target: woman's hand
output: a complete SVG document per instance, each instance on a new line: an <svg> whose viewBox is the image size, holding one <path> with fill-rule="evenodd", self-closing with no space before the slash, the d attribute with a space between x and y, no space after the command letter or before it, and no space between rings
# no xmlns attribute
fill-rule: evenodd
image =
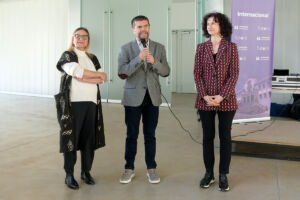
<svg viewBox="0 0 300 200"><path fill-rule="evenodd" d="M219 95L214 95L216 96L204 96L203 99L207 102L207 106L220 106L220 104L224 99L223 97Z"/></svg>
<svg viewBox="0 0 300 200"><path fill-rule="evenodd" d="M219 106L220 104L216 102L215 101L215 96L204 96L203 99L207 102L207 106Z"/></svg>
<svg viewBox="0 0 300 200"><path fill-rule="evenodd" d="M100 77L103 81L103 83L106 82L107 78L107 76L105 72L98 72L100 73Z"/></svg>
<svg viewBox="0 0 300 200"><path fill-rule="evenodd" d="M224 99L222 96L218 95L214 96L213 97L213 102L217 104L220 104Z"/></svg>

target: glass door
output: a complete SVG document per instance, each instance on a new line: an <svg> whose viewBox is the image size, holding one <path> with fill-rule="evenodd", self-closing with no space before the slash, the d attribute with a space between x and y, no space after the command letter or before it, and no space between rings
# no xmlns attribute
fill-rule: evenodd
<svg viewBox="0 0 300 200"><path fill-rule="evenodd" d="M90 52L96 55L101 65L102 69L107 73L109 72L108 47L108 23L109 11L108 4L108 0L91 0L87 1L81 1L81 26L85 27L89 30L91 39L90 44ZM107 102L108 96L108 88L109 80L105 83L100 85L101 98L103 102Z"/></svg>
<svg viewBox="0 0 300 200"><path fill-rule="evenodd" d="M135 38L131 30L131 22L132 18L136 16L138 12L138 6L137 1L133 0L109 0L108 33L108 61L110 68L108 74L108 102L120 103L123 95L124 80L121 80L118 76L118 56L121 50L121 46L135 39Z"/></svg>

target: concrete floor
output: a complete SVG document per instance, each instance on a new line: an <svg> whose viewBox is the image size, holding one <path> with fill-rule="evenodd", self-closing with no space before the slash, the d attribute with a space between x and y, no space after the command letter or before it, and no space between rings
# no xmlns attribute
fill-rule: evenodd
<svg viewBox="0 0 300 200"><path fill-rule="evenodd" d="M75 177L79 182L80 188L77 192L67 188L64 183L63 161L62 156L58 151L59 140L55 106L53 99L9 95L0 94L0 175L0 200L7 200L69 200L85 199L92 200L96 199L111 200L188 200L205 199L240 200L294 200L299 199L300 177L300 162L233 156L231 164L231 171L228 177L231 189L228 193L218 192L218 183L205 190L199 188L199 181L204 173L202 154L202 146L192 141L189 137L180 127L170 113L167 108L160 108L160 116L157 131L157 155L158 171L161 177L161 184L151 185L147 180L144 158L143 137L139 137L138 153L136 159L136 176L131 184L123 185L119 184L119 178L123 170L124 161L123 157L125 138L124 109L120 104L103 104L107 145L106 147L96 151L92 174L96 181L96 185L90 187L79 180L80 162L76 162ZM192 134L197 140L201 141L201 125L196 121L197 117L194 108L195 95L175 95L173 99L173 108L185 127L190 130ZM216 148L216 158L215 175L218 176L218 148ZM241 126L233 125L233 132L237 131ZM290 131L300 131L290 126Z"/></svg>

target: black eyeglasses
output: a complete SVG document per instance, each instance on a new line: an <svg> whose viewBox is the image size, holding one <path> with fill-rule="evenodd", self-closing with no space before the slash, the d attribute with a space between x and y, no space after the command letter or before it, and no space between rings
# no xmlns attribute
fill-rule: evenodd
<svg viewBox="0 0 300 200"><path fill-rule="evenodd" d="M90 37L87 35L82 35L76 34L73 36L77 39L81 39L80 38L84 40L86 40Z"/></svg>

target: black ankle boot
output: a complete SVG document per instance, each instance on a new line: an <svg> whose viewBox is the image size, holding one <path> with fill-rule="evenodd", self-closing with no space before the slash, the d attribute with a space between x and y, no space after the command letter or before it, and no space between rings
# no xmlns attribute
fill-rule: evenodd
<svg viewBox="0 0 300 200"><path fill-rule="evenodd" d="M89 172L81 172L81 179L85 181L86 184L93 185L95 184L95 182L93 178L90 174Z"/></svg>
<svg viewBox="0 0 300 200"><path fill-rule="evenodd" d="M65 180L65 184L71 189L75 189L73 190L79 189L79 186L73 175L74 174L67 174Z"/></svg>

